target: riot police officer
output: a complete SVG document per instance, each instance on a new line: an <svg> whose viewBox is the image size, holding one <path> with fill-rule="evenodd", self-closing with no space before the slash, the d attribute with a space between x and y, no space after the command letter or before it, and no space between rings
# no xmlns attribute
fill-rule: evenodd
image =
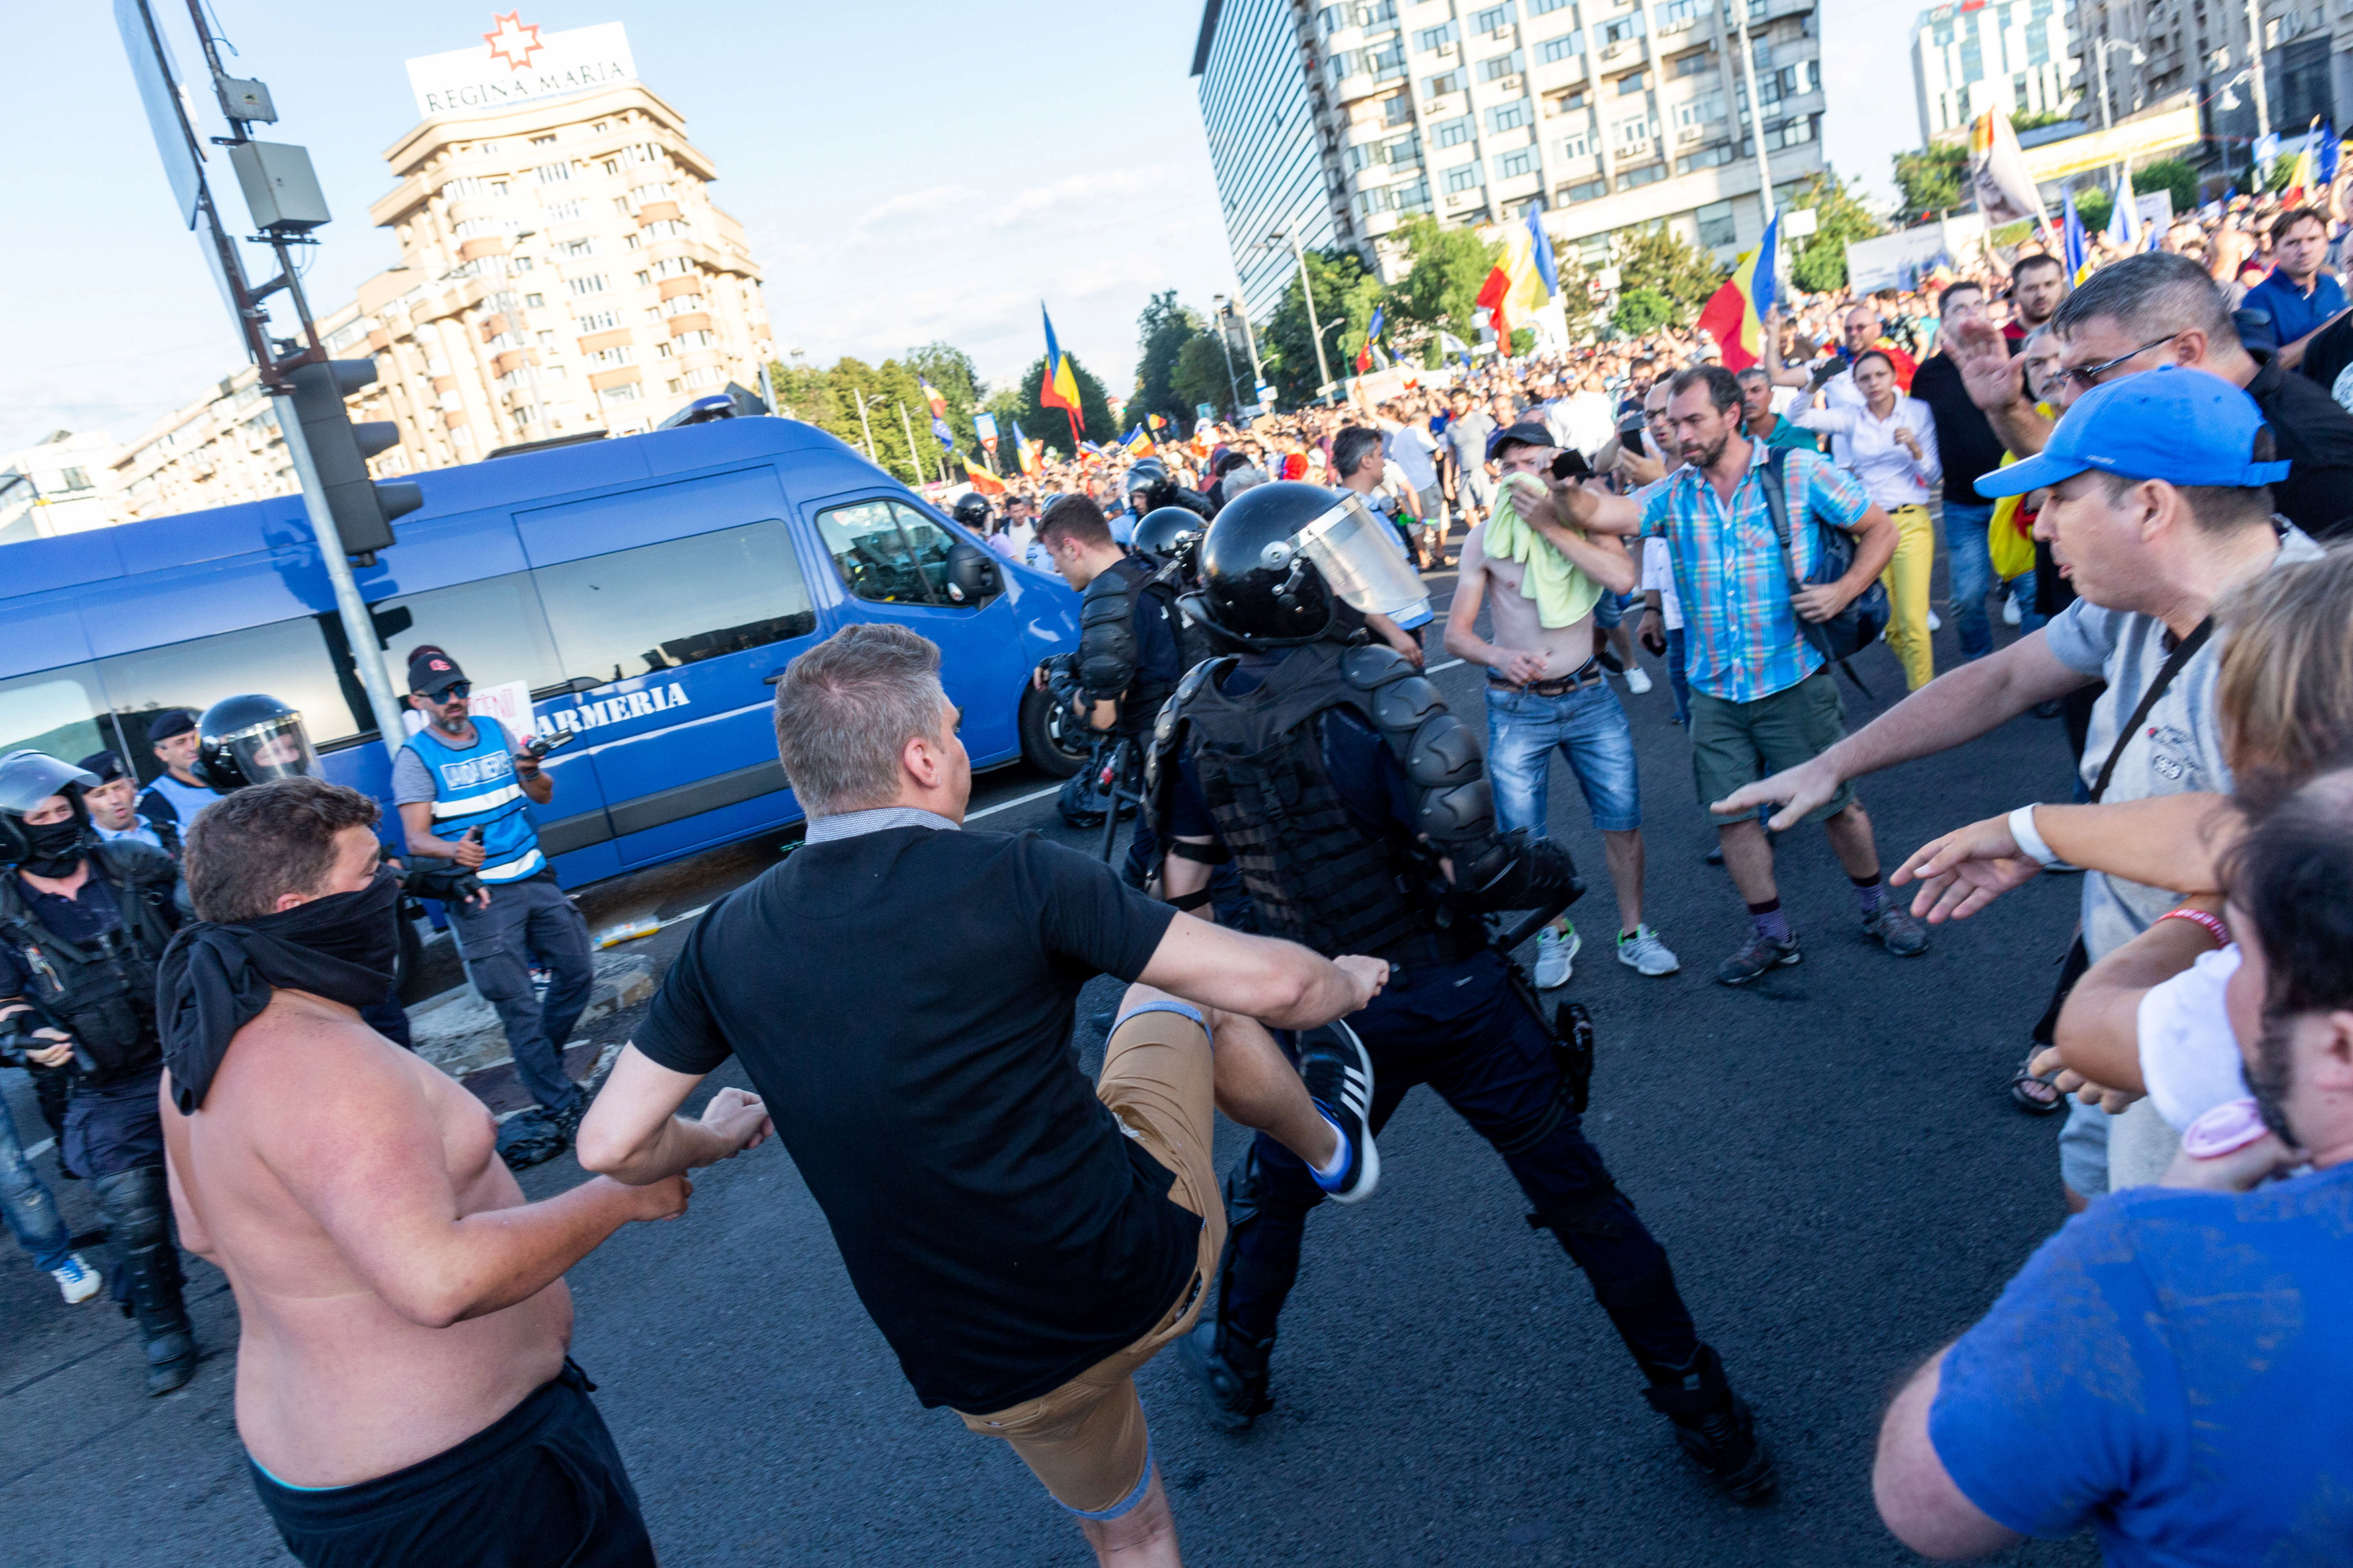
<svg viewBox="0 0 2353 1568"><path fill-rule="evenodd" d="M1082 595L1079 648L1074 656L1060 656L1040 669L1039 684L1050 686L1092 731L1125 743L1124 785L1132 794L1142 773L1142 754L1166 700L1184 673L1175 593L1156 578L1155 565L1121 549L1096 505L1082 497L1064 497L1049 507L1039 523L1039 536L1065 582ZM1132 886L1143 887L1158 861L1157 846L1146 817L1139 812L1123 874Z"/></svg>
<svg viewBox="0 0 2353 1568"><path fill-rule="evenodd" d="M1138 521L1151 510L1174 505L1197 513L1206 525L1216 510L1207 498L1192 489L1177 484L1159 458L1146 458L1130 467L1123 486L1131 521Z"/></svg>
<svg viewBox="0 0 2353 1568"><path fill-rule="evenodd" d="M954 503L951 512L953 520L985 541L990 532L992 510L987 500L976 491L967 491Z"/></svg>
<svg viewBox="0 0 2353 1568"><path fill-rule="evenodd" d="M1391 961L1389 987L1352 1022L1376 1065L1375 1133L1415 1084L1429 1083L1502 1154L1544 1227L1583 1270L1648 1382L1647 1400L1672 1421L1682 1447L1730 1497L1758 1501L1775 1486L1774 1466L1714 1351L1698 1339L1663 1251L1619 1190L1580 1123L1589 1058L1486 939L1485 912L1563 908L1581 890L1565 852L1549 841L1497 832L1476 738L1406 659L1335 616L1341 597L1365 615L1409 612L1423 589L1379 520L1351 492L1282 481L1250 489L1222 509L1199 549L1203 585L1187 605L1245 654L1195 668L1165 708L1155 735L1146 794L1168 847L1166 895L1182 909L1198 905L1211 865L1231 858L1254 900L1261 931L1327 953L1363 952ZM1279 1313L1296 1277L1306 1215L1322 1195L1298 1159L1260 1139L1229 1182L1229 1234L1216 1316L1181 1347L1219 1421L1239 1428L1270 1407L1269 1368Z"/></svg>
<svg viewBox="0 0 2353 1568"><path fill-rule="evenodd" d="M13 1036L14 1052L47 1058L67 1048L79 1069L67 1110L61 1153L92 1185L117 1254L118 1297L125 1288L142 1333L150 1394L169 1393L192 1377L199 1355L182 1297L183 1277L171 1230L158 1099L164 1060L155 1012L156 967L180 922L177 868L162 850L132 839L101 840L80 796L99 777L40 752L20 750L0 759L0 1028Z"/></svg>
<svg viewBox="0 0 2353 1568"><path fill-rule="evenodd" d="M1152 584L1168 590L1177 600L1177 629L1181 666L1187 670L1219 651L1203 624L1182 608L1183 596L1198 588L1197 563L1199 544L1208 524L1205 517L1188 509L1173 505L1155 508L1139 519L1131 549L1152 572Z"/></svg>

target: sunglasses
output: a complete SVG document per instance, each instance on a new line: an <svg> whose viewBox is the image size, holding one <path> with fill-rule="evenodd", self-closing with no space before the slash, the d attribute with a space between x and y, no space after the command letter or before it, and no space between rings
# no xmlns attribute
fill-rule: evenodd
<svg viewBox="0 0 2353 1568"><path fill-rule="evenodd" d="M2186 329L2168 334L2106 361L2094 365L2063 368L2052 377L2053 387L2071 384L2080 392L2087 392L2101 384L2101 377L2129 360L2170 342L2181 335Z"/></svg>
<svg viewBox="0 0 2353 1568"><path fill-rule="evenodd" d="M466 699L470 695L470 681L459 681L450 684L435 692L427 693L429 700L438 703L446 704L453 700Z"/></svg>

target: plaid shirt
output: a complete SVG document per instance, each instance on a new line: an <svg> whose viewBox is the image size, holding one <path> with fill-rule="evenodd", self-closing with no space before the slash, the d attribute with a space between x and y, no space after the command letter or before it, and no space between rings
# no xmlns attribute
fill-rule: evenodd
<svg viewBox="0 0 2353 1568"><path fill-rule="evenodd" d="M1813 568L1817 544L1809 514L1851 530L1873 505L1860 481L1817 454L1790 450L1782 458L1792 537L1790 566L1786 568L1762 489L1767 445L1752 441L1750 469L1736 487L1729 512L1700 469L1685 465L1653 488L1644 500L1642 533L1668 539L1686 629L1686 675L1692 688L1727 701L1752 702L1794 686L1824 666L1822 658L1802 635L1790 599L1790 576L1803 580Z"/></svg>

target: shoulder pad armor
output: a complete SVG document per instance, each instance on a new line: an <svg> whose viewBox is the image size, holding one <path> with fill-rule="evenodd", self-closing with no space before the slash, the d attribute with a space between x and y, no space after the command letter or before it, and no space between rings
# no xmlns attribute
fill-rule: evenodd
<svg viewBox="0 0 2353 1568"><path fill-rule="evenodd" d="M179 877L179 867L164 851L135 839L108 840L94 847L90 853L111 868L120 879L129 883L170 885Z"/></svg>
<svg viewBox="0 0 2353 1568"><path fill-rule="evenodd" d="M1206 660L1197 665L1181 679L1175 694L1175 701L1164 707L1161 722L1164 727L1169 722L1169 714L1174 708L1192 700L1206 684L1236 661L1231 656Z"/></svg>
<svg viewBox="0 0 2353 1568"><path fill-rule="evenodd" d="M1388 682L1404 679L1416 673L1411 662L1387 643L1372 642L1347 649L1340 658L1340 671L1349 684L1362 690L1373 690Z"/></svg>
<svg viewBox="0 0 2353 1568"><path fill-rule="evenodd" d="M1136 650L1130 583L1125 573L1103 572L1090 583L1082 597L1076 672L1082 686L1092 697L1109 698L1124 694L1134 679Z"/></svg>

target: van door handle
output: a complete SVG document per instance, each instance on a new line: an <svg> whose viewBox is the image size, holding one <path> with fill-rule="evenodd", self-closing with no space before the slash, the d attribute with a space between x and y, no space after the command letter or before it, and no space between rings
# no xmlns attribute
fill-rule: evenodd
<svg viewBox="0 0 2353 1568"><path fill-rule="evenodd" d="M777 684L786 673L786 669L781 668L764 678L764 684L772 687Z"/></svg>

